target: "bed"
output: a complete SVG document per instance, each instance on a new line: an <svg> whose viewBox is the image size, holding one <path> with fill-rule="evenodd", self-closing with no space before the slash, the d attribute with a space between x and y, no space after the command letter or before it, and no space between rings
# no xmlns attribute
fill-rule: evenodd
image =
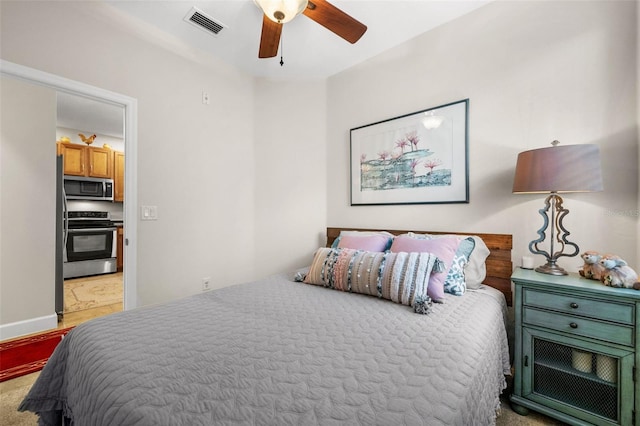
<svg viewBox="0 0 640 426"><path fill-rule="evenodd" d="M75 327L59 344L19 409L39 413L41 424L108 425L437 425L493 424L510 367L505 322L507 303L510 299L511 235L479 233L491 253L487 256L485 284L460 296L447 293L442 303L431 303L428 315L421 315L403 304L363 294L351 293L295 281L310 275L310 269L279 274L254 282L232 286L156 306L144 307L99 318ZM342 228L327 228L327 248L333 245ZM396 236L407 231L387 231Z"/></svg>

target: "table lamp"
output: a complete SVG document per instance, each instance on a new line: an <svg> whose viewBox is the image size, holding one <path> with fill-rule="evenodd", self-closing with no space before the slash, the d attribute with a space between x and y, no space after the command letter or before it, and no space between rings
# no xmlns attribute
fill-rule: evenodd
<svg viewBox="0 0 640 426"><path fill-rule="evenodd" d="M539 238L529 243L529 250L534 254L540 254L546 257L547 263L534 269L538 272L554 275L567 275L566 271L557 264L558 258L563 256L570 257L576 256L579 252L578 245L566 239L571 234L563 225L563 219L570 212L563 207L563 199L557 194L573 192L594 192L603 190L599 149L596 145L588 144L558 146L559 141L553 141L551 147L532 150L522 152L518 155L513 186L513 193L550 193L545 202L545 207L539 210L544 220L543 226L537 231ZM538 245L545 241L546 231L550 227L550 251L541 250ZM556 242L559 246L558 250L554 251ZM567 247L571 250L565 253Z"/></svg>

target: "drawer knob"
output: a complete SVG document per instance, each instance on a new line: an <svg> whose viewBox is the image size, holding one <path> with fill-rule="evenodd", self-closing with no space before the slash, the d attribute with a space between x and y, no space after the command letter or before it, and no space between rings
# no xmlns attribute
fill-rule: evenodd
<svg viewBox="0 0 640 426"><path fill-rule="evenodd" d="M570 325L570 327L574 329L578 328L578 324L574 322L572 322L568 325Z"/></svg>
<svg viewBox="0 0 640 426"><path fill-rule="evenodd" d="M576 303L574 302L573 301L570 305L571 308L576 309L580 306Z"/></svg>

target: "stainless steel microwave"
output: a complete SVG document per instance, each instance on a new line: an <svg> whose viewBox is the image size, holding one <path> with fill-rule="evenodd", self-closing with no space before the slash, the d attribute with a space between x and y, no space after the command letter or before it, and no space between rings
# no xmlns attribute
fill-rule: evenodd
<svg viewBox="0 0 640 426"><path fill-rule="evenodd" d="M90 200L113 201L113 179L83 177L64 175L64 189L65 195L68 200Z"/></svg>

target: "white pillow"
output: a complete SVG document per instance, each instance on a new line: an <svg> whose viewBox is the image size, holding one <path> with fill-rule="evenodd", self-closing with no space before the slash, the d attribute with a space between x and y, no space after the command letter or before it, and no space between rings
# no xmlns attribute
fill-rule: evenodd
<svg viewBox="0 0 640 426"><path fill-rule="evenodd" d="M486 264L485 262L490 253L489 249L480 237L471 235L475 242L475 247L471 254L469 261L465 269L465 278L467 289L478 289L486 277Z"/></svg>

